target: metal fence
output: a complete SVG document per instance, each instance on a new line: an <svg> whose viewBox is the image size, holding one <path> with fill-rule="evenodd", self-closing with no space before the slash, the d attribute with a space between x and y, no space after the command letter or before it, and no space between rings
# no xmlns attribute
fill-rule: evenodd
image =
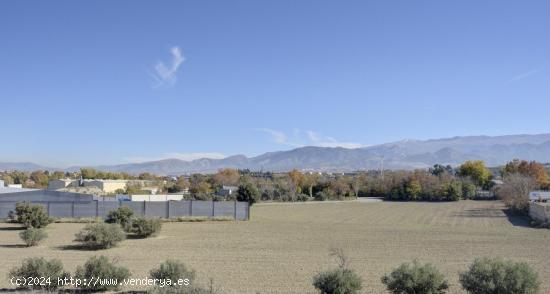
<svg viewBox="0 0 550 294"><path fill-rule="evenodd" d="M249 204L247 202L227 201L200 201L196 200L180 201L145 201L141 202L119 201L96 201L87 202L67 201L33 201L32 203L44 206L49 215L53 217L76 218L98 217L105 218L109 211L114 210L122 206L126 206L132 209L136 215L151 218L201 217L206 217L210 218L219 217L225 217L232 218L236 220L248 220L250 216ZM10 211L14 211L17 202L11 201L4 201L0 203L0 218L7 218Z"/></svg>

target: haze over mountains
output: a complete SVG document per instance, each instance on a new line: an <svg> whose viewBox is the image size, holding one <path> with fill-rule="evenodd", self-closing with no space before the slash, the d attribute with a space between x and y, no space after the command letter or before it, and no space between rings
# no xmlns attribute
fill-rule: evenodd
<svg viewBox="0 0 550 294"><path fill-rule="evenodd" d="M255 157L247 157L243 155L236 155L221 159L210 159L206 158L190 161L185 161L177 159L169 159L147 162L94 167L106 171L136 173L147 172L163 175L175 175L189 173L205 173L214 172L221 168L227 167L244 169L280 172L295 169L317 171L331 171L336 172L378 169L382 166L386 169L413 169L430 167L437 163L456 166L467 160L479 159L484 161L490 166L495 166L503 164L515 158L529 160L534 160L545 163L550 162L550 134L540 134L536 135L474 136L458 137L428 140L407 140L353 149L309 146L286 151L269 152ZM58 170L55 168L45 167L31 163L0 163L0 170L23 170L27 171L41 169ZM66 170L75 170L80 167L72 167Z"/></svg>

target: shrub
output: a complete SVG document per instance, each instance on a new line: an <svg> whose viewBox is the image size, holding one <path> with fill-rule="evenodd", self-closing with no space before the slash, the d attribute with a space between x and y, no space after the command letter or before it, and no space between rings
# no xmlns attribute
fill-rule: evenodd
<svg viewBox="0 0 550 294"><path fill-rule="evenodd" d="M446 189L444 194L446 195L446 200L451 201L457 201L461 199L463 197L462 192L462 186L460 182L456 181L452 181L446 185Z"/></svg>
<svg viewBox="0 0 550 294"><path fill-rule="evenodd" d="M314 199L317 201L326 201L329 197L328 193L325 191L320 191L315 194Z"/></svg>
<svg viewBox="0 0 550 294"><path fill-rule="evenodd" d="M464 182L462 186L462 190L463 198L466 199L474 199L476 196L476 189L477 189L475 185L471 183L465 182Z"/></svg>
<svg viewBox="0 0 550 294"><path fill-rule="evenodd" d="M224 201L227 199L223 196L219 195L214 195L212 198L212 200L217 202Z"/></svg>
<svg viewBox="0 0 550 294"><path fill-rule="evenodd" d="M32 277L44 278L43 281L38 281L31 286L23 285L30 289L41 289L52 290L64 285L58 283L58 278L63 279L69 277L69 273L64 271L61 261L57 259L47 260L41 257L36 257L32 258L28 258L23 261L21 266L13 269L9 272L9 276L21 279Z"/></svg>
<svg viewBox="0 0 550 294"><path fill-rule="evenodd" d="M483 294L531 294L538 293L540 282L537 274L527 263L521 262L515 262L508 260L503 260L499 258L484 258L480 259L476 259L466 272L460 273L460 282L462 286L468 293Z"/></svg>
<svg viewBox="0 0 550 294"><path fill-rule="evenodd" d="M146 238L152 236L156 236L160 232L162 225L161 220L157 219L138 218L133 220L131 232L138 237L142 238Z"/></svg>
<svg viewBox="0 0 550 294"><path fill-rule="evenodd" d="M212 286L206 288L195 286L190 285L190 286L181 287L177 288L169 287L158 287L158 286L147 292L149 294L221 294L222 292ZM260 292L255 292L258 293Z"/></svg>
<svg viewBox="0 0 550 294"><path fill-rule="evenodd" d="M172 283L176 282L181 279L188 279L189 284L194 281L195 277L195 271L189 269L181 262L174 260L167 260L160 264L159 268L152 269L150 272L150 276L155 279L164 280L168 280L172 281Z"/></svg>
<svg viewBox="0 0 550 294"><path fill-rule="evenodd" d="M91 283L83 284L81 288L92 291L98 291L117 290L122 280L128 278L130 275L130 271L124 267L117 266L105 256L93 257L89 258L83 266L78 266L76 270L75 277L84 280L91 281L92 279L109 281L109 283ZM116 280L117 283L111 282Z"/></svg>
<svg viewBox="0 0 550 294"><path fill-rule="evenodd" d="M445 293L445 291L449 286L443 275L431 264L421 264L416 260L411 263L404 263L394 270L389 275L385 275L381 280L386 286L389 292L396 294L413 294L417 293L436 294Z"/></svg>
<svg viewBox="0 0 550 294"><path fill-rule="evenodd" d="M315 276L313 282L313 286L317 289L323 294L350 294L357 293L362 287L362 281L360 277L356 275L353 271L349 269L338 268L333 270L325 272L322 272Z"/></svg>
<svg viewBox="0 0 550 294"><path fill-rule="evenodd" d="M208 193L204 193L200 192L202 193L197 193L193 194L193 199L196 200L203 201L207 201L212 200L213 196L213 195Z"/></svg>
<svg viewBox="0 0 550 294"><path fill-rule="evenodd" d="M125 231L129 231L131 228L132 219L134 214L134 212L131 208L124 206L122 206L118 208L118 209L110 211L109 212L105 221L105 222L110 223L115 223L121 225L122 227Z"/></svg>
<svg viewBox="0 0 550 294"><path fill-rule="evenodd" d="M47 235L43 229L31 228L29 228L24 231L20 232L20 238L24 241L28 248L29 247L37 245L38 245L39 242L47 237Z"/></svg>
<svg viewBox="0 0 550 294"><path fill-rule="evenodd" d="M255 184L248 182L246 182L240 185L239 186L237 192L237 200L240 201L245 201L249 203L251 205L258 201L259 200L261 195L259 190L258 189Z"/></svg>
<svg viewBox="0 0 550 294"><path fill-rule="evenodd" d="M125 233L118 224L113 224L97 223L95 224L89 224L76 234L76 241L82 242L85 246L91 249L105 249L113 247L126 238Z"/></svg>
<svg viewBox="0 0 550 294"><path fill-rule="evenodd" d="M352 270L348 268L348 259L341 248L332 248L330 251L330 255L336 257L338 264L338 268L317 274L313 279L313 286L321 292L321 294L353 294L362 289L362 279Z"/></svg>
<svg viewBox="0 0 550 294"><path fill-rule="evenodd" d="M303 202L308 201L309 197L308 195L299 193L299 194L296 195L296 201L298 201Z"/></svg>
<svg viewBox="0 0 550 294"><path fill-rule="evenodd" d="M17 222L24 224L28 228L41 228L46 226L54 220L49 217L43 206L39 205L33 205L27 202L17 203L15 213L17 217Z"/></svg>

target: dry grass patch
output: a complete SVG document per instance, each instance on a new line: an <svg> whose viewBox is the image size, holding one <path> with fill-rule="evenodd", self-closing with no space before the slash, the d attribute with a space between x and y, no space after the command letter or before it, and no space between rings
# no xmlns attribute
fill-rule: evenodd
<svg viewBox="0 0 550 294"><path fill-rule="evenodd" d="M116 258L133 272L133 277L146 277L150 269L157 267L161 260L178 259L197 271L198 282L206 284L210 278L228 293L253 293L257 290L263 293L315 293L310 281L316 273L333 267L334 261L328 256L329 248L342 247L351 261L350 265L364 280L365 293L385 293L380 277L402 263L416 259L434 264L446 275L450 283L450 293L463 293L458 283L458 272L465 270L476 257L489 256L503 257L528 262L537 270L543 283L540 292L550 294L550 250L550 230L528 228L520 219L513 219L514 225L504 213L500 202L482 201L461 201L449 203L366 203L354 202L301 205L253 205L252 220L247 222L197 222L165 223L159 237L148 239L131 239L121 242L118 247L102 251L103 255ZM62 259L66 269L72 271L96 252L69 249L75 234L84 224L50 224L46 229L50 237L37 248L20 248L15 246L21 243L17 230L6 229L14 224L0 224L0 259L4 262L0 268L0 287L10 287L5 276L10 268L20 263L23 258L33 256Z"/></svg>

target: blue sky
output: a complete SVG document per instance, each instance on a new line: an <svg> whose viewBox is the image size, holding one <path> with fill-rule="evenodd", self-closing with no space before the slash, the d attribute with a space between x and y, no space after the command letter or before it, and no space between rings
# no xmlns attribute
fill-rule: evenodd
<svg viewBox="0 0 550 294"><path fill-rule="evenodd" d="M214 157L237 154L253 155L305 145L356 147L410 138L422 139L468 135L493 135L549 132L550 82L550 2L545 1L41 1L0 1L0 134L0 161L31 161L52 166L123 163L172 157L188 159L204 156Z"/></svg>

